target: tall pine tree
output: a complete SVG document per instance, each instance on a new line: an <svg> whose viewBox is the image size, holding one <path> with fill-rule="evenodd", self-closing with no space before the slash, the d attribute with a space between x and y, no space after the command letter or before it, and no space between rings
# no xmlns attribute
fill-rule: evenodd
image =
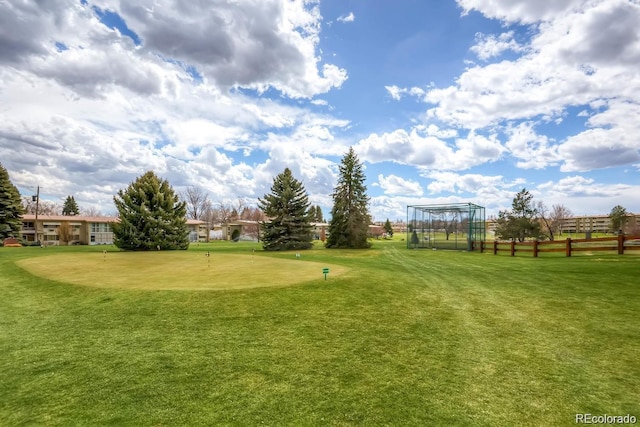
<svg viewBox="0 0 640 427"><path fill-rule="evenodd" d="M324 222L322 210L320 206L318 205L314 205L316 206L311 206L310 211L311 221L313 222L320 223Z"/></svg>
<svg viewBox="0 0 640 427"><path fill-rule="evenodd" d="M312 247L312 233L310 204L307 193L302 183L293 177L290 169L286 168L283 172L275 177L271 189L271 193L258 200L258 205L268 219L261 224L263 248L267 250L287 250L308 249Z"/></svg>
<svg viewBox="0 0 640 427"><path fill-rule="evenodd" d="M9 237L18 237L21 229L23 210L19 190L11 183L8 172L0 163L0 240Z"/></svg>
<svg viewBox="0 0 640 427"><path fill-rule="evenodd" d="M79 208L73 196L68 196L65 200L64 202L62 211L62 215L67 216L72 216L79 215Z"/></svg>
<svg viewBox="0 0 640 427"><path fill-rule="evenodd" d="M186 203L181 201L168 182L157 177L153 172L149 171L128 186L126 190L120 190L114 198L114 202L119 213L119 222L113 224L114 244L123 250L164 250L187 249L189 245L188 236L189 232L186 222Z"/></svg>
<svg viewBox="0 0 640 427"><path fill-rule="evenodd" d="M370 217L368 210L369 199L366 193L365 178L362 167L352 147L347 151L339 167L339 176L337 185L333 193L333 207L331 213L332 217L328 229L327 248L368 248L372 245L367 240L369 231Z"/></svg>

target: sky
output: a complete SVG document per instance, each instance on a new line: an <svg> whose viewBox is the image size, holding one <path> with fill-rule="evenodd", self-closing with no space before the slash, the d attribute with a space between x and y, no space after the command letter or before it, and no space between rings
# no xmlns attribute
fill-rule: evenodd
<svg viewBox="0 0 640 427"><path fill-rule="evenodd" d="M133 1L103 0L0 0L0 160L23 195L33 195L39 185L42 199L61 202L71 194L81 206L114 215L113 195L150 169L169 182L178 193L191 185L206 191L214 202L231 203L239 199L250 205L269 192L274 177L288 167L304 185L313 204L320 204L328 217L341 158L352 146L364 166L371 213L377 221L406 219L407 205L446 203L474 203L486 207L487 217L509 208L516 193L524 188L548 207L563 205L575 215L608 214L616 204L640 214L640 0L627 0L143 0Z"/></svg>

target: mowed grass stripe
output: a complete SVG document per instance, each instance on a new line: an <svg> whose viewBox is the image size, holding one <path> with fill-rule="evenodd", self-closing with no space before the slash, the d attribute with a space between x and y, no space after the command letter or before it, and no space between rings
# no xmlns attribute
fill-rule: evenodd
<svg viewBox="0 0 640 427"><path fill-rule="evenodd" d="M239 289L276 286L286 286L307 281L324 279L323 269L328 267L332 278L346 273L349 269L343 266L298 260L291 254L289 259L272 258L260 256L219 253L182 251L164 252L122 252L90 253L79 256L75 254L60 254L20 260L16 264L34 275L52 280L79 285L112 288L160 290L206 290Z"/></svg>

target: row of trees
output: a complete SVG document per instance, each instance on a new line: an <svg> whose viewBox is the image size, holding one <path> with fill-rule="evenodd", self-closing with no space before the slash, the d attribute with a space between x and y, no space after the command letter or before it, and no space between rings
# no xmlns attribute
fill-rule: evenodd
<svg viewBox="0 0 640 427"><path fill-rule="evenodd" d="M263 248L267 250L290 250L307 249L311 247L313 238L311 222L322 222L322 209L318 206L311 206L308 195L302 183L293 176L291 170L287 168L275 177L270 192L260 199L258 205L269 219L261 223ZM328 231L329 235L325 244L326 248L369 248L370 244L367 239L371 220L368 211L368 197L366 193L365 178L362 165L351 147L343 158L339 167L339 175L337 184L332 194L333 204Z"/></svg>
<svg viewBox="0 0 640 427"><path fill-rule="evenodd" d="M246 201L240 198L233 202L224 201L214 202L210 199L208 193L198 187L190 186L184 192L180 193L181 199L187 203L187 218L205 221L211 228L214 224L238 221L248 221L242 225L244 233L258 240L261 240L261 228L259 223L264 221L266 218L264 211L258 207L249 206ZM318 204L310 207L309 213L311 222L324 222L322 209Z"/></svg>
<svg viewBox="0 0 640 427"><path fill-rule="evenodd" d="M21 206L22 204L24 214L36 214L36 207L40 215L62 215L67 216L80 215L94 217L98 217L103 216L102 212L93 207L80 208L75 199L74 196L68 196L61 204L57 202L48 200L39 200L37 204L35 196L21 196Z"/></svg>
<svg viewBox="0 0 640 427"><path fill-rule="evenodd" d="M543 202L534 202L532 193L523 188L513 199L511 210L499 211L495 232L497 238L505 240L516 240L521 242L527 239L534 239L543 240L547 239L554 240L557 234L562 234L562 225L566 219L572 216L571 210L562 205L554 205L550 211L546 207ZM623 229L628 213L624 207L617 205L611 211L609 215L610 223L610 229L615 232Z"/></svg>
<svg viewBox="0 0 640 427"><path fill-rule="evenodd" d="M125 250L153 250L184 249L188 248L188 228L186 224L187 217L203 220L226 222L245 217L249 219L260 212L261 241L265 250L298 250L311 248L313 239L312 222L322 222L322 209L318 206L312 206L303 184L293 176L291 170L287 168L275 177L270 193L259 199L257 210L239 204L235 206L220 205L215 207L210 203L206 194L193 187L188 188L181 196L176 194L167 181L159 178L152 172L147 172L115 196L114 200L119 216L119 222L112 225L115 245ZM370 245L367 239L370 220L364 173L354 151L350 149L343 159L339 169L340 175L332 196L334 202L326 247L331 248L366 248Z"/></svg>
<svg viewBox="0 0 640 427"><path fill-rule="evenodd" d="M239 201L236 205L219 204L215 207L210 203L206 194L192 187L181 195L176 194L167 181L159 178L152 172L147 172L113 198L121 220L114 227L114 242L123 249L142 250L165 249L186 249L188 245L187 217L204 220L210 224L241 219L250 220L247 231L261 240L266 250L300 249L310 248L313 239L311 222L323 222L321 206L312 206L302 183L294 177L288 168L275 177L270 193L259 199L258 207L252 208ZM326 248L366 248L371 245L368 241L370 218L363 168L351 147L340 162L338 182L332 194L333 204ZM554 238L554 234L561 231L561 224L572 213L562 205L554 206L549 213L542 202L534 203L532 194L524 189L514 197L511 210L500 211L497 221L496 234L500 239L515 240ZM7 170L0 164L0 238L19 235L21 225L21 217L31 206L25 207L17 189L10 181ZM610 213L612 230L621 230L629 213L621 206L615 206ZM78 215L80 211L73 196L67 196L62 210L64 215ZM393 231L388 219L383 227L390 235Z"/></svg>

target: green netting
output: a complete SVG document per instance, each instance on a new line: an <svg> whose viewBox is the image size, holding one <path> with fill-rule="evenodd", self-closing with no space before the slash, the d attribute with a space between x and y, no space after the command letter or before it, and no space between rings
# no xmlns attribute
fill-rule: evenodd
<svg viewBox="0 0 640 427"><path fill-rule="evenodd" d="M486 239L485 208L471 203L457 203L451 204L417 205L407 207L407 247L412 249L419 248L471 250L472 241L479 242Z"/></svg>

